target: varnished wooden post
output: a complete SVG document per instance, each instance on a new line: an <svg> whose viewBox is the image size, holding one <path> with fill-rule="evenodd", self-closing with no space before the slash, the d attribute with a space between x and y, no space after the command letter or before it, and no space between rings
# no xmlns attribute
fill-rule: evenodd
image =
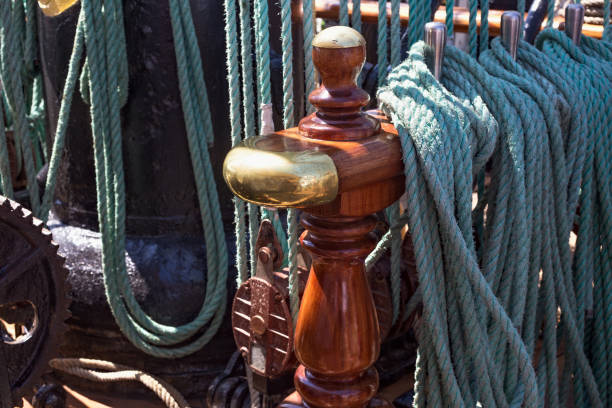
<svg viewBox="0 0 612 408"><path fill-rule="evenodd" d="M312 268L302 300L295 336L295 353L301 364L295 374L296 393L283 402L282 407L341 407L390 406L388 402L374 398L378 390L378 375L373 365L379 355L380 335L374 303L366 277L364 259L376 244L372 233L376 223L375 213L387 207L402 195L404 184L400 145L396 133L383 131L379 120L361 111L369 100L368 94L356 86L356 79L365 60L365 41L359 33L347 27L332 27L321 32L313 41L313 59L323 84L309 96L317 111L300 122L299 127L248 140L228 154L224 167L224 176L231 189L243 199L262 204L297 207L303 210L302 225L306 228L300 242L312 255ZM325 158L331 159L332 169L325 168ZM323 164L309 166L310 160Z"/></svg>

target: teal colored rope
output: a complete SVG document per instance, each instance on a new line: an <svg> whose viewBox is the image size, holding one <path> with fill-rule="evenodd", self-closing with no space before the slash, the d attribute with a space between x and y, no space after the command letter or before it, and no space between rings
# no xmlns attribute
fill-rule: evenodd
<svg viewBox="0 0 612 408"><path fill-rule="evenodd" d="M34 147L31 142L30 127L27 119L26 102L24 92L24 86L21 74L24 68L23 60L24 50L22 44L17 38L24 38L25 18L22 1L13 2L13 8L7 5L0 10L0 42L0 57L1 61L0 70L3 88L8 102L8 107L12 113L13 125L13 136L17 155L23 159L27 181L27 188L29 195L31 207L35 215L40 216L40 200L38 186L36 179L36 169L33 157ZM17 163L19 168L21 163Z"/></svg>
<svg viewBox="0 0 612 408"><path fill-rule="evenodd" d="M315 20L314 15L314 7L313 0L303 0L303 18L304 40L304 65L305 85L306 107L306 113L310 114L314 109L307 97L315 90L315 71L312 56L312 43L314 36L315 29L314 24ZM354 2L354 8L353 17L355 17L355 7L357 7Z"/></svg>
<svg viewBox="0 0 612 408"><path fill-rule="evenodd" d="M257 67L257 84L259 109L263 106L271 103L270 78L270 59L269 36L268 4L267 0L255 0L255 6L253 18L255 23L255 36ZM260 130L262 126L260 114Z"/></svg>
<svg viewBox="0 0 612 408"><path fill-rule="evenodd" d="M547 28L551 28L553 26L555 14L555 6L556 1L548 1L547 12L547 19L546 26Z"/></svg>
<svg viewBox="0 0 612 408"><path fill-rule="evenodd" d="M339 25L346 26L350 25L349 24L349 23L348 0L340 0L339 7Z"/></svg>
<svg viewBox="0 0 612 408"><path fill-rule="evenodd" d="M286 129L293 127L294 121L294 104L293 81L293 49L291 11L291 0L281 0L281 26L282 48L283 89L283 124ZM348 25L348 10L346 16L347 22L343 25Z"/></svg>
<svg viewBox="0 0 612 408"><path fill-rule="evenodd" d="M378 78L378 86L380 87L384 82L387 75L388 57L388 44L387 21L387 0L378 0L378 24L377 47Z"/></svg>
<svg viewBox="0 0 612 408"><path fill-rule="evenodd" d="M447 35L452 38L454 35L454 23L453 19L454 15L454 0L447 0L445 1L446 11L446 21L445 21L447 28Z"/></svg>
<svg viewBox="0 0 612 408"><path fill-rule="evenodd" d="M600 277L606 277L610 273L609 256L602 254L607 254L612 243L608 233L602 235L595 232L601 223L605 232L609 225L611 205L610 201L609 180L610 174L608 170L610 143L610 132L609 119L612 113L609 107L611 97L608 85L610 76L610 64L596 57L587 55L581 51L589 51L587 47L576 48L566 36L553 30L546 30L538 36L536 44L555 60L556 64L575 86L576 90L575 95L583 97L587 104L588 120L588 146L593 147L587 153L580 198L580 210L578 239L574 263L575 274L588 277L586 286L589 290L595 281L594 309L595 319L595 327L588 334L592 336L584 340L591 350L593 370L604 407L610 398L607 368L607 336L602 336L602 330L606 330L606 320L611 318L609 311L601 307L602 303L609 304L609 300L601 296L601 290L606 290L607 284ZM582 326L578 315L578 330ZM599 317L595 313L596 309L600 310ZM590 384L587 380L587 392ZM572 330L571 321L568 329Z"/></svg>
<svg viewBox="0 0 612 408"><path fill-rule="evenodd" d="M291 0L283 0L281 4L282 59L283 65L283 124L286 129L293 127L294 123L293 64L292 24L291 19ZM300 301L299 294L299 281L297 260L298 248L298 235L297 231L298 219L298 210L294 209L289 209L287 213L288 235L286 246L289 270L288 285L290 305L294 326L297 322ZM346 12L346 21L344 25L348 25L348 9Z"/></svg>
<svg viewBox="0 0 612 408"><path fill-rule="evenodd" d="M469 24L468 28L469 42L469 52L472 57L476 58L478 54L478 31L477 20L478 4L478 0L469 0Z"/></svg>
<svg viewBox="0 0 612 408"><path fill-rule="evenodd" d="M241 93L239 73L237 19L236 1L232 0L225 0L224 4L225 18L226 46L226 61L230 109L231 141L233 147L241 141L241 134L242 130L240 109ZM236 197L234 199L234 218L235 234L236 256L235 264L237 271L237 284L238 286L248 278L248 273L246 247L245 203L240 199Z"/></svg>
<svg viewBox="0 0 612 408"><path fill-rule="evenodd" d="M358 31L361 32L361 0L352 0L352 9L351 22L352 28L353 28Z"/></svg>
<svg viewBox="0 0 612 408"><path fill-rule="evenodd" d="M251 17L250 0L239 0L240 8L240 44L241 56L242 78L242 87L244 99L243 104L244 137L255 136L255 99L253 87L254 82L253 77L252 33L251 30Z"/></svg>
<svg viewBox="0 0 612 408"><path fill-rule="evenodd" d="M48 168L46 185L41 207L41 212L44 221L46 221L52 204L60 161L62 157L68 123L74 92L78 78L79 66L83 54L84 44L84 14L80 13L77 24L74 43L68 66L68 71L64 86L62 98L52 150Z"/></svg>
<svg viewBox="0 0 612 408"><path fill-rule="evenodd" d="M83 0L65 94L70 95L77 75L75 67L80 51L83 31L88 54L88 93L90 97L99 221L102 240L104 279L107 297L113 313L123 333L141 350L159 357L174 358L195 352L209 341L216 332L224 316L226 291L224 278L227 267L227 256L218 200L205 140L201 137L211 126L202 122L209 120L205 89L197 89L203 82L201 67L195 60L200 58L195 36L186 33L193 30L190 10L172 0L170 6L180 86L188 138L200 204L206 241L208 272L206 296L198 316L193 322L177 327L158 324L145 314L136 301L130 288L125 269L125 194L121 152L122 144L119 110L127 89L121 89L125 65L121 60L126 54L121 25L116 24L121 13L115 6L119 4L113 0L103 3L98 0ZM61 110L67 118L69 105L65 100ZM194 80L193 75L199 76L202 80ZM181 343L179 347L167 347Z"/></svg>
<svg viewBox="0 0 612 408"><path fill-rule="evenodd" d="M253 78L252 34L251 29L252 18L250 4L250 0L240 0L240 29L241 31L240 40L242 75L242 86L244 98L243 104L244 138L254 136L256 132L256 121L255 116L257 111L253 86L255 82ZM259 211L257 206L247 203L248 225L250 270L252 275L255 273L256 266L255 247L259 224ZM239 279L246 280L246 275ZM241 243L241 251L247 251L243 248Z"/></svg>
<svg viewBox="0 0 612 408"><path fill-rule="evenodd" d="M262 111L266 105L271 105L270 58L268 4L266 0L255 0L255 29L257 85L260 114L259 128L261 133L264 126ZM291 17L291 10L287 11L287 0L282 0L282 14L281 18L284 36L283 43L283 99L286 103L288 98L293 99L293 85L291 74L286 75L286 67L292 70L292 66L286 64L292 64ZM271 216L265 208L261 212L262 218L271 220L285 253L287 253L287 239L279 218ZM252 275L255 271L256 261L255 246L256 235L255 228L255 217L251 217L252 208L250 206L251 254ZM287 103L283 106L293 117L293 103Z"/></svg>
<svg viewBox="0 0 612 408"><path fill-rule="evenodd" d="M435 165L440 165L437 178L427 183L432 198L436 203L437 210L439 217L437 222L434 218L424 216L423 211L418 209L421 203L425 204L429 201L419 197L427 190L417 189L419 184L414 185L409 179L419 178L419 167L415 167L415 159L408 160L408 153L416 152L405 137L404 129L410 129L410 136L414 142L421 140L418 132L443 135L452 134L455 138L462 133L459 129L465 129L465 125L461 125L461 121L457 114L450 114L454 111L450 106L446 108L448 113L439 112L440 102L451 99L434 86L433 79L427 70L423 60L421 48L414 48L410 59L395 70L388 88L379 93L379 97L384 103L383 107L393 107L394 110L388 110L400 132L405 158L405 169L407 176L407 189L409 196L408 202L416 207L409 209L408 213L411 217L410 226L411 234L418 236L420 241L427 243L436 236L431 236L432 227L439 225L440 231L445 231L449 227L457 232L449 235L443 234L448 243L444 245L445 251L450 250L448 257L454 261L458 259L461 261L446 264L444 269L449 271L458 267L457 263L461 264L460 273L450 274L456 279L461 278L451 286L442 285L442 269L437 269L441 272L434 273L431 267L440 268L438 260L445 258L433 252L430 259L427 255L427 248L436 248L436 245L415 243L415 254L417 258L417 267L419 271L420 287L423 294L424 320L433 322L423 327L441 327L437 330L438 335L434 332L420 340L421 347L427 349L431 343L434 347L432 351L428 351L424 354L434 356L439 365L437 370L442 373L452 373L448 368L448 360L441 351L448 348L443 346L444 340L438 338L444 331L439 331L444 326L441 322L448 321L443 313L440 317L435 317L439 310L444 310L443 303L436 293L447 293L449 305L458 305L452 310L458 310L463 319L468 318L470 323L463 326L463 334L456 338L464 340L451 343L451 347L459 351L463 348L471 359L461 361L472 361L475 366L471 368L463 368L457 365L458 360L454 361L453 365L457 367L455 381L448 377L442 376L438 384L435 379L427 378L430 385L425 388L428 393L432 392L438 399L440 391L430 391L432 387L438 390L444 390L441 394L446 404L454 405L465 403L478 395L484 405L502 406L509 403L504 402L506 398L502 389L502 384L496 376L499 371L496 360L488 350L487 343L482 343L483 339L487 339L487 335L482 332L485 328L476 317L476 304L480 304L480 302L457 304L458 299L465 303L467 294L474 290L474 296L481 297L489 312L493 318L492 323L509 342L509 355L513 355L513 363L518 373L524 392L520 393L526 399L522 402L529 406L534 406L538 398L535 377L529 356L518 334L515 329L510 329L513 325L503 324L510 321L508 317L492 292L487 283L477 283L484 282L484 276L480 274L478 267L473 258L474 246L470 242L472 235L471 228L470 206L464 204L469 202L469 196L471 196L471 182L467 179L461 177L451 183L453 171L449 164L453 163L457 176L479 172L484 164L486 154L478 154L473 157L478 158L477 165L471 169L465 167L463 171L461 166L467 166L469 162L465 161L465 153L457 156L452 153L453 149L459 149L468 152L467 147L474 144L466 141L459 144L444 140L443 145L421 142L416 147L422 144L428 146L425 150L418 150L421 158L417 160L429 173L435 168L428 157L432 160L437 156L439 160ZM457 230L452 221L454 212L447 208L448 199L437 198L439 194L445 192L452 193L453 189L456 194L461 193L455 203L464 203L460 214L465 214L458 220L461 229ZM448 51L453 49L447 47L447 60L451 65L445 64L445 69L461 61L459 53ZM487 135L491 131L483 131L491 126L484 126L485 123L493 123L489 121L483 121L481 125L472 121L476 134ZM485 73L479 72L481 81L495 88L494 81ZM431 116L423 114L422 109L424 103L427 105L431 103L431 112L437 120L432 122ZM457 284L463 285L462 296L456 299L450 287L458 287ZM452 69L447 74L456 81L463 76L463 72ZM474 373L479 381L477 388L470 384L467 373ZM461 326L454 326L451 321L447 333L462 333L457 331ZM491 138L487 143L481 144L482 148L491 154ZM527 261L511 262L509 267L517 269ZM435 122L440 126L447 126L454 123L454 131L441 127L436 127ZM434 154L431 149L435 145L439 145L440 153ZM482 117L468 111L463 112L470 117L475 118ZM423 92L432 97L432 101L427 103L428 99L423 100ZM457 240L460 230L466 231L462 235L465 241ZM407 81L411 78L417 86L412 89ZM432 292L430 286L436 282L437 291ZM428 362L429 369L435 369L435 365ZM424 123L430 124L426 128L418 127ZM459 359L459 353L453 352L455 359ZM404 124L409 124L410 128L401 129ZM407 98L415 102L406 105ZM442 290L443 286L449 288L449 292ZM497 217L501 219L503 214L498 213ZM417 390L422 389L417 381ZM471 68L475 68L476 64L472 62ZM512 403L516 396L512 393ZM424 229L424 225L433 226ZM466 276L464 271L471 271ZM525 255L518 259L526 259ZM430 275L436 278L432 281ZM494 245L493 249L500 247ZM395 98L392 93L397 93ZM496 345L495 340L491 345ZM456 381L456 387L452 385ZM494 91L499 94L499 90ZM477 354L482 354L481 358ZM457 258L459 254L463 255ZM446 186L441 189L442 185ZM460 66L464 66L463 62ZM456 101L452 105L456 105Z"/></svg>

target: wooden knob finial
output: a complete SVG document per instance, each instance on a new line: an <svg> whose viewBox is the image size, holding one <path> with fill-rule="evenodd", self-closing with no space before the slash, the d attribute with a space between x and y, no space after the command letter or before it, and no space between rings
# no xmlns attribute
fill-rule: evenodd
<svg viewBox="0 0 612 408"><path fill-rule="evenodd" d="M339 141L348 140L356 140L372 136L380 131L380 125L378 121L362 112L362 108L367 105L370 99L368 93L357 86L357 78L365 62L366 54L365 40L360 33L350 27L336 26L324 30L313 39L313 62L320 75L322 85L310 94L309 99L318 111L300 121L299 130L303 135L310 138Z"/></svg>

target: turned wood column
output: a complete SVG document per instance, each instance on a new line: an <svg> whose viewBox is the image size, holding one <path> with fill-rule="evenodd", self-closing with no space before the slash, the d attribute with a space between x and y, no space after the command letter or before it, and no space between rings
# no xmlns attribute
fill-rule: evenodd
<svg viewBox="0 0 612 408"><path fill-rule="evenodd" d="M303 212L301 221L306 230L301 238L301 245L312 254L312 268L301 303L294 342L295 354L301 364L295 374L295 392L280 407L340 407L391 406L388 402L374 398L378 389L378 374L373 366L380 351L380 333L372 295L366 277L364 260L377 243L372 233L376 223L375 213L387 207L400 197L405 188L400 143L392 127L361 111L369 101L368 93L356 86L356 80L365 60L365 41L359 33L347 27L332 27L321 32L313 41L313 59L323 84L310 95L310 101L316 108L316 112L302 120L298 127L248 139L228 153L224 165L224 177L233 192L247 201L271 206L301 208Z"/></svg>

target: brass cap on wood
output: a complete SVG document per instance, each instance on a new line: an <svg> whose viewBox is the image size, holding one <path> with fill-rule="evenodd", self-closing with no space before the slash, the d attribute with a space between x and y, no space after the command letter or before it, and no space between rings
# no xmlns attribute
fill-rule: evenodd
<svg viewBox="0 0 612 408"><path fill-rule="evenodd" d="M313 47L329 49L332 48L351 48L361 46L365 47L366 43L365 39L358 31L346 26L333 26L322 31L314 37L312 44Z"/></svg>
<svg viewBox="0 0 612 408"><path fill-rule="evenodd" d="M223 175L227 184L234 194L245 201L260 205L284 208L289 207L307 207L327 204L337 197L339 181L336 167L333 161L327 154L313 150L293 151L273 151L257 145L259 137L253 137L247 139L232 149L226 156L223 167Z"/></svg>
<svg viewBox="0 0 612 408"><path fill-rule="evenodd" d="M38 0L38 4L42 11L45 15L51 17L56 16L60 14L78 2L78 0Z"/></svg>

